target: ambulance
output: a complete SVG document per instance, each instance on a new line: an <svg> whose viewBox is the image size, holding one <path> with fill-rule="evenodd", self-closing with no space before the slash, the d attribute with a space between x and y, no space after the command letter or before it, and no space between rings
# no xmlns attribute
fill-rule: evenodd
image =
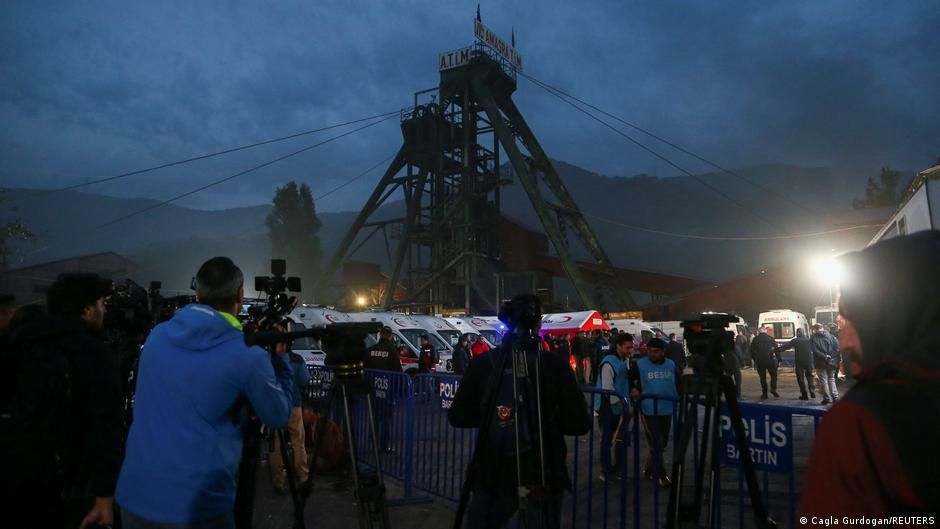
<svg viewBox="0 0 940 529"><path fill-rule="evenodd" d="M436 333L430 332L414 318L408 315L391 312L363 312L349 314L353 321L368 322L379 322L390 328L401 346L400 359L403 371L414 375L418 370L418 355L420 351L420 338L423 334L428 336L434 349L439 356L451 354L445 343Z"/></svg>
<svg viewBox="0 0 940 529"><path fill-rule="evenodd" d="M804 314L788 309L773 309L769 311L760 313L758 323L758 328L769 328L768 333L775 340L778 345L783 345L796 337L796 331L801 328L808 339L811 335L809 322ZM782 359L785 365L794 366L794 351L790 350L782 353Z"/></svg>
<svg viewBox="0 0 940 529"><path fill-rule="evenodd" d="M435 372L442 373L453 373L453 348L457 345L461 332L443 318L431 315L415 314L410 315L428 331L429 335L432 334L436 335L446 346L446 352L439 351L437 364L435 368Z"/></svg>

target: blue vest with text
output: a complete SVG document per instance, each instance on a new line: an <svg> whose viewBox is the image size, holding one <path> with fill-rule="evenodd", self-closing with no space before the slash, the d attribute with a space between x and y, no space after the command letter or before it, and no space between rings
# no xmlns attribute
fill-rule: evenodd
<svg viewBox="0 0 940 529"><path fill-rule="evenodd" d="M598 371L596 383L596 388L601 390L602 382L602 378L601 373L605 364L610 364L614 372L614 380L613 389L626 397L626 405L629 405L629 395L627 369L628 365L626 361L622 360L615 354L607 354L598 367ZM601 407L601 394L594 394L594 411L599 411ZM621 411L614 409L613 414L620 415ZM606 399L610 397L605 395ZM628 409L628 415L630 414Z"/></svg>
<svg viewBox="0 0 940 529"><path fill-rule="evenodd" d="M641 392L643 396L650 396L663 397L659 399L643 399L642 404L642 414L647 415L657 415L661 416L673 414L675 405L673 399L678 400L679 396L676 387L676 375L675 364L670 359L666 359L660 364L656 364L647 357L643 357L638 360L637 365L640 375Z"/></svg>

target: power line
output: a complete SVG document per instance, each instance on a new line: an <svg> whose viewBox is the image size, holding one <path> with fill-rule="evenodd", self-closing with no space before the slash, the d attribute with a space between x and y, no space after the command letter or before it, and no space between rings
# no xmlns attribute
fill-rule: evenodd
<svg viewBox="0 0 940 529"><path fill-rule="evenodd" d="M584 215L610 224L634 230L672 237L702 240L729 241L756 241L787 240L817 237L861 229L874 228L880 228L882 224L873 224L859 225L831 230L791 235L760 237L731 237L705 236L662 231L623 223L589 213L584 213Z"/></svg>
<svg viewBox="0 0 940 529"><path fill-rule="evenodd" d="M112 181L189 163L236 152L270 144L297 138L312 134L376 119L389 117L400 113L401 109L337 124L331 125L259 142L214 152L198 156L111 176L50 190L47 193L54 193Z"/></svg>
<svg viewBox="0 0 940 529"><path fill-rule="evenodd" d="M794 200L788 196L766 187L758 183L678 145L644 128L623 119L575 96L565 92L560 89L519 71L519 74L536 84L547 87L604 115L653 138L673 148L721 171L729 174L769 194L785 200L809 213L818 213L814 209Z"/></svg>
<svg viewBox="0 0 940 529"><path fill-rule="evenodd" d="M580 112L588 116L639 147L655 156L685 174L723 198L734 204L772 228L786 231L765 218L730 196L726 194L714 186L680 166L660 153L642 143L598 117L565 98L546 85L541 84L538 80L529 79L531 81L559 99L563 102L571 106Z"/></svg>
<svg viewBox="0 0 940 529"><path fill-rule="evenodd" d="M395 154L392 154L364 171L356 176L348 180L342 184L318 196L313 197L316 200L320 200L346 187L382 165L386 164L394 158Z"/></svg>
<svg viewBox="0 0 940 529"><path fill-rule="evenodd" d="M394 113L382 119L332 137L317 143L239 172L191 190L168 199L131 212L83 231L97 232L102 229L119 223L142 214L164 206L181 199L187 197L255 171L342 138L387 121L395 117ZM50 244L26 254L29 256L46 250L54 245Z"/></svg>

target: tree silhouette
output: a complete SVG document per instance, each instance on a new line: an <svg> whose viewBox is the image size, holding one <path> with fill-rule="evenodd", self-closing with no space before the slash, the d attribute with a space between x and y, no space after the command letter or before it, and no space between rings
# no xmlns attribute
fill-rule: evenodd
<svg viewBox="0 0 940 529"><path fill-rule="evenodd" d="M311 302L315 300L318 293L311 291L320 272L321 251L319 233L322 224L316 214L313 196L309 187L305 183L298 187L296 182L292 181L278 188L272 201L273 208L265 220L272 247L272 257L286 259L289 275L299 276L302 281L303 293L299 296L302 301Z"/></svg>
<svg viewBox="0 0 940 529"><path fill-rule="evenodd" d="M877 183L873 177L868 177L864 199L853 199L853 207L857 209L897 206L900 202L906 189L899 188L902 174L898 171L885 167L881 169Z"/></svg>

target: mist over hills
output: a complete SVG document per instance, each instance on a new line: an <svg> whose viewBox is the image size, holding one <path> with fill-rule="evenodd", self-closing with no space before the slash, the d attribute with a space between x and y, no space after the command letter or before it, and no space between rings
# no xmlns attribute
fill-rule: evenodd
<svg viewBox="0 0 940 529"><path fill-rule="evenodd" d="M734 171L760 187L727 173L659 178L647 176L609 177L595 174L565 162L554 161L554 165L616 266L715 280L727 278L767 266L798 255L845 244L847 237L749 241L721 240L725 238L782 236L826 230L831 214L851 208L851 197L862 195L863 183L849 184L826 169L768 165ZM271 205L209 211L166 205L96 230L91 229L160 202L152 199L126 199L75 191L51 192L11 188L2 194L0 223L16 219L26 224L36 235L33 241L12 244L11 268L111 250L135 260L140 266L138 281L162 280L167 290L184 290L199 264L212 255L229 255L238 262L248 276L267 273L270 246L264 221ZM516 183L502 189L503 214L540 231L537 217L522 187ZM320 213L323 255L331 256L358 212ZM378 235L357 253L354 259L387 263L385 244ZM392 202L380 209L380 216L403 214L402 202ZM638 227L660 232L716 239L693 239L634 229ZM575 254L584 254L572 235L568 236ZM720 196L711 187L734 200Z"/></svg>

